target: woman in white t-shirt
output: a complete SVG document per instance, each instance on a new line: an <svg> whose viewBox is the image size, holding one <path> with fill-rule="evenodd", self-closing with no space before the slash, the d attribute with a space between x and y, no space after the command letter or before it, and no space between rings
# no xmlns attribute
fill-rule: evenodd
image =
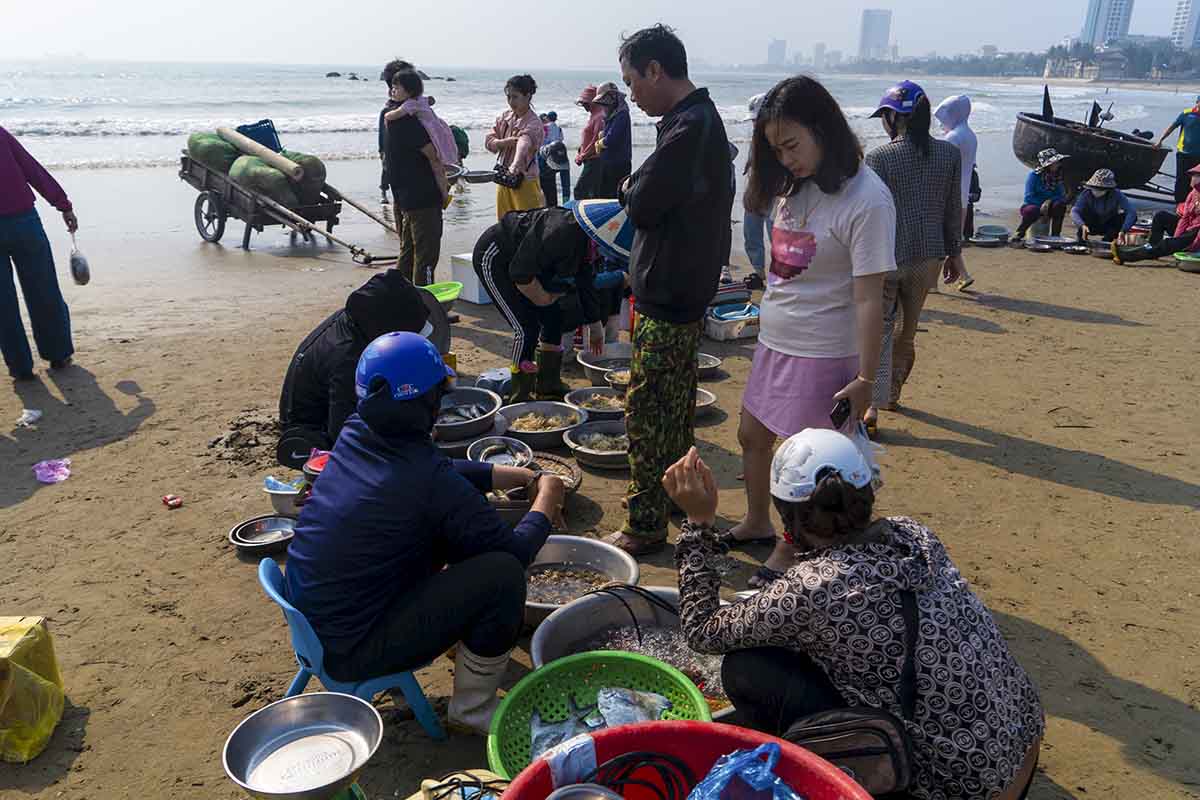
<svg viewBox="0 0 1200 800"><path fill-rule="evenodd" d="M739 430L748 506L744 520L723 537L730 546L746 542L775 541L775 551L750 582L757 586L773 579L793 565L795 553L787 530L779 541L770 515L769 472L776 437L786 438L807 428L832 428L831 412L843 397L851 402L850 420L862 420L871 402L873 381L880 354L884 274L895 270L895 210L889 188L863 162L862 148L836 101L818 81L800 75L783 81L767 94L755 123L745 204L748 210L772 215L771 262L761 309L761 331L745 393Z"/></svg>

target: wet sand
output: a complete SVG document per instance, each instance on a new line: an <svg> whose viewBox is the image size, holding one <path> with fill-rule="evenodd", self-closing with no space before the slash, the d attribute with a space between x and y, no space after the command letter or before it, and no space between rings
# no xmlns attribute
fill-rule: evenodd
<svg viewBox="0 0 1200 800"><path fill-rule="evenodd" d="M24 406L46 412L37 429L11 429L0 441L0 607L6 613L48 616L68 690L69 706L48 750L28 766L0 766L0 796L25 798L239 797L220 767L223 739L245 715L282 695L295 669L282 616L258 589L253 561L239 558L224 538L233 523L271 509L260 489L275 443L250 424L237 449L209 448L238 421L271 418L285 366L298 340L370 275L338 248L289 244L276 232L255 236L251 253L239 251L236 224L221 247L201 244L190 221L194 194L167 169L69 174L69 185L84 226L79 239L94 268L91 286L64 285L76 325L78 367L0 394L0 419L15 421ZM1195 309L1200 278L1163 265L1133 269L1086 257L975 249L968 252L977 292L934 295L927 306L904 410L882 416L885 481L879 511L912 516L931 525L990 608L1043 693L1049 724L1033 798L1141 797L1180 798L1200 796L1200 632L1195 591L1200 474ZM458 737L431 744L406 712L382 699L387 736L361 783L370 798L405 797L427 776L486 763L483 739ZM704 341L704 350L725 357L724 377L704 385L717 394L720 413L696 430L705 457L718 472L723 520L737 520L744 508L735 425L752 346ZM504 363L510 333L493 309L461 304L454 348L467 375ZM572 533L598 536L620 525L624 476L589 471L568 508ZM338 162L337 185L355 197L375 198L373 163ZM448 225L444 253L465 252L488 218L482 202L463 211L469 223ZM53 457L71 457L73 476L57 487L36 484L29 466ZM441 658L418 675L435 705L443 709L450 685L449 663ZM367 247L387 249L387 234L347 212L342 230ZM669 552L646 560L643 584L674 584ZM767 550L755 547L726 579L728 591L740 589ZM65 234L47 217L59 255L65 275ZM184 496L184 508L169 512L159 500L167 492ZM518 679L529 663L522 651L508 677Z"/></svg>

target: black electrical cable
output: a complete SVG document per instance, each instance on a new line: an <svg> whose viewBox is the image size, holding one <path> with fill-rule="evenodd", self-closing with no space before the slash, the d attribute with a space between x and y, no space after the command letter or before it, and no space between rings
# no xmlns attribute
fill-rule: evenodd
<svg viewBox="0 0 1200 800"><path fill-rule="evenodd" d="M679 616L679 609L662 598L639 586L624 584L618 584L598 588L586 594L603 594L613 597L621 603L629 614L640 645L643 640L642 630L637 618L628 602L621 596L618 590L624 590L639 596L651 605L666 611L675 616Z"/></svg>
<svg viewBox="0 0 1200 800"><path fill-rule="evenodd" d="M625 786L638 786L652 791L659 800L685 800L696 782L695 774L681 759L667 754L647 751L636 751L620 755L600 765L581 780L580 783L594 783L618 792ZM650 770L656 774L662 786L634 776L642 770Z"/></svg>
<svg viewBox="0 0 1200 800"><path fill-rule="evenodd" d="M431 800L442 800L464 789L474 788L478 790L481 796L499 797L508 786L510 782L504 779L484 780L473 777L464 779L462 771L448 773L441 778L440 783L430 788L430 794Z"/></svg>

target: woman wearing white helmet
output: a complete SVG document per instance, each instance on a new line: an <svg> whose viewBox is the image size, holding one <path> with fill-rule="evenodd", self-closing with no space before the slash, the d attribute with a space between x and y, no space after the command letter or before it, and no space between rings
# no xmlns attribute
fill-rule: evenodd
<svg viewBox="0 0 1200 800"><path fill-rule="evenodd" d="M711 472L694 449L665 473L664 488L689 517L675 551L679 574L681 625L691 647L698 652L726 654L721 673L726 694L749 725L775 735L797 736L804 717L848 707L892 713L910 736L911 797L953 800L1022 798L1032 779L1045 720L1036 687L1012 654L987 608L971 590L934 533L906 517L872 519L874 471L851 441L835 431L808 429L786 440L771 464L771 493L789 539L802 552L797 563L780 578L752 596L723 607L719 602L720 575L714 560L726 550L713 531L718 495Z"/></svg>

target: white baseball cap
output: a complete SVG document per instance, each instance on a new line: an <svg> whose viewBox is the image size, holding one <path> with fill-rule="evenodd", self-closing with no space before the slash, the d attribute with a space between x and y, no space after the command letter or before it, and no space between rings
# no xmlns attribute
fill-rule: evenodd
<svg viewBox="0 0 1200 800"><path fill-rule="evenodd" d="M857 488L862 488L872 483L873 470L852 440L837 431L809 428L788 438L777 451L771 464L770 491L772 496L783 501L798 502L806 500L812 496L818 483L830 471L836 472L845 480Z"/></svg>

